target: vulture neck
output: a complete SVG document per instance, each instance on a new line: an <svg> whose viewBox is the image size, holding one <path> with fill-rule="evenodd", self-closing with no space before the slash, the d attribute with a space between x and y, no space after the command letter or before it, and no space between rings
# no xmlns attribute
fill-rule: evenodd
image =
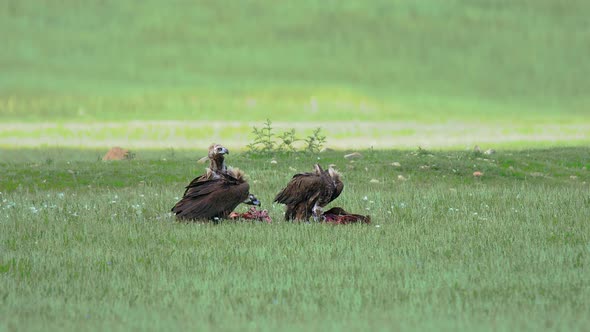
<svg viewBox="0 0 590 332"><path fill-rule="evenodd" d="M224 163L224 156L222 155L217 155L210 159L210 167L211 171L216 172L225 172L228 170L227 169Z"/></svg>

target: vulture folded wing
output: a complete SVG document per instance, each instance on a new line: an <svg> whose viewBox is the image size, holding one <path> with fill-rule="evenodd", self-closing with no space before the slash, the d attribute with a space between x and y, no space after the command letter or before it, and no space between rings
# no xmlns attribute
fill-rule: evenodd
<svg viewBox="0 0 590 332"><path fill-rule="evenodd" d="M322 179L314 173L303 173L294 175L292 179L283 190L277 194L274 200L276 202L287 205L295 205L307 201L314 196L318 195L318 192L322 190L323 183Z"/></svg>
<svg viewBox="0 0 590 332"><path fill-rule="evenodd" d="M194 179L187 185L184 193L183 196L186 196L189 191L191 188L199 185L199 183L204 181L207 179L206 175L202 175Z"/></svg>
<svg viewBox="0 0 590 332"><path fill-rule="evenodd" d="M211 219L216 217L225 218L235 207L248 198L249 186L247 182L239 181L232 178L223 177L219 179L206 180L193 182L187 188L186 193L182 199L176 204L172 210L178 218L189 219Z"/></svg>

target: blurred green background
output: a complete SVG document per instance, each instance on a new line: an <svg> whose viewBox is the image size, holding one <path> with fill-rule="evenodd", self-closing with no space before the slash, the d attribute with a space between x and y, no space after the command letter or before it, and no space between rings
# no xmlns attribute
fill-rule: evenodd
<svg viewBox="0 0 590 332"><path fill-rule="evenodd" d="M278 128L297 127L304 133L319 125L326 129L329 145L391 146L406 145L461 146L481 142L521 145L577 145L590 143L590 61L589 1L509 0L269 1L82 1L3 0L0 9L0 146L60 145L105 146L118 143L136 146L185 146L220 140L243 146L249 138L251 126L270 118Z"/></svg>
<svg viewBox="0 0 590 332"><path fill-rule="evenodd" d="M0 330L189 330L296 330L340 331L345 330L588 330L589 215L590 121L590 0L309 0L284 1L238 0L168 1L142 0L0 0ZM222 143L233 152L227 163L246 169L253 190L276 221L269 225L223 223L216 226L172 223L168 211L193 175L202 173L205 165L195 163L212 141ZM335 164L343 171L346 189L334 204L373 217L372 225L337 228L281 223L282 207L270 201L295 172L310 171L314 163ZM252 141L252 126L262 127L267 118L278 132L294 127L301 138L320 126L334 152L269 157L235 153ZM137 158L128 162L98 162L111 146L130 148ZM363 159L346 161L343 150L362 149ZM493 156L473 152L474 145L498 150Z"/></svg>

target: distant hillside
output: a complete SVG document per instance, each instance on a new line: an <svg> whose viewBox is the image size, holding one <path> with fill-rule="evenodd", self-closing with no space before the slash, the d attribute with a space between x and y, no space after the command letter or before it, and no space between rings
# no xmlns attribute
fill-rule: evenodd
<svg viewBox="0 0 590 332"><path fill-rule="evenodd" d="M0 8L0 39L3 45L0 59L0 120L79 119L219 119L225 116L256 121L265 119L271 111L276 120L299 120L328 119L335 116L365 120L435 120L453 118L508 118L517 116L537 120L584 119L590 106L590 63L587 59L590 49L587 15L590 11L590 2L581 0L563 2L552 0L477 1L473 0L341 1L300 1L285 3L258 0L248 1L69 1L57 3L53 1L5 1Z"/></svg>

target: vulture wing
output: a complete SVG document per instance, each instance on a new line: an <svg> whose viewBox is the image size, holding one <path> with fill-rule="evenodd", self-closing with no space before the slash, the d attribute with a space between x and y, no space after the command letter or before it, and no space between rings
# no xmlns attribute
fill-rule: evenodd
<svg viewBox="0 0 590 332"><path fill-rule="evenodd" d="M291 220L295 219L306 220L312 215L312 210L316 203L321 205L323 201L328 199L332 196L333 187L327 185L325 176L320 170L313 173L304 173L296 174L282 191L277 194L274 201L286 205L285 220Z"/></svg>
<svg viewBox="0 0 590 332"><path fill-rule="evenodd" d="M208 175L204 174L192 180L186 187L186 189L183 195L183 197L186 196L190 189L191 188L199 185L197 184L206 180L207 180L207 176Z"/></svg>
<svg viewBox="0 0 590 332"><path fill-rule="evenodd" d="M199 186L200 183L203 182L214 179L219 179L223 177L228 174L223 173L219 171L214 171L210 168L206 168L206 173L197 177L190 182L188 186L186 186L186 189L183 195L184 196L189 192L190 188L194 187ZM238 180L234 178L233 178L233 180Z"/></svg>
<svg viewBox="0 0 590 332"><path fill-rule="evenodd" d="M338 172L331 168L328 170L324 171L319 164L314 165L315 172L295 174L286 187L277 194L274 201L286 205L285 220L301 219L306 220L313 215L316 219L320 214L321 208L325 206L339 196L343 189L343 185Z"/></svg>
<svg viewBox="0 0 590 332"><path fill-rule="evenodd" d="M293 177L286 187L277 194L274 200L276 202L287 205L296 205L318 196L323 186L323 182L322 178L314 173L301 173L293 176Z"/></svg>
<svg viewBox="0 0 590 332"><path fill-rule="evenodd" d="M247 182L236 179L224 173L224 175L217 179L204 179L197 181L193 180L187 187L184 197L171 209L176 214L178 218L185 219L203 219L224 218L228 216L239 204L248 198L249 190L249 186Z"/></svg>

